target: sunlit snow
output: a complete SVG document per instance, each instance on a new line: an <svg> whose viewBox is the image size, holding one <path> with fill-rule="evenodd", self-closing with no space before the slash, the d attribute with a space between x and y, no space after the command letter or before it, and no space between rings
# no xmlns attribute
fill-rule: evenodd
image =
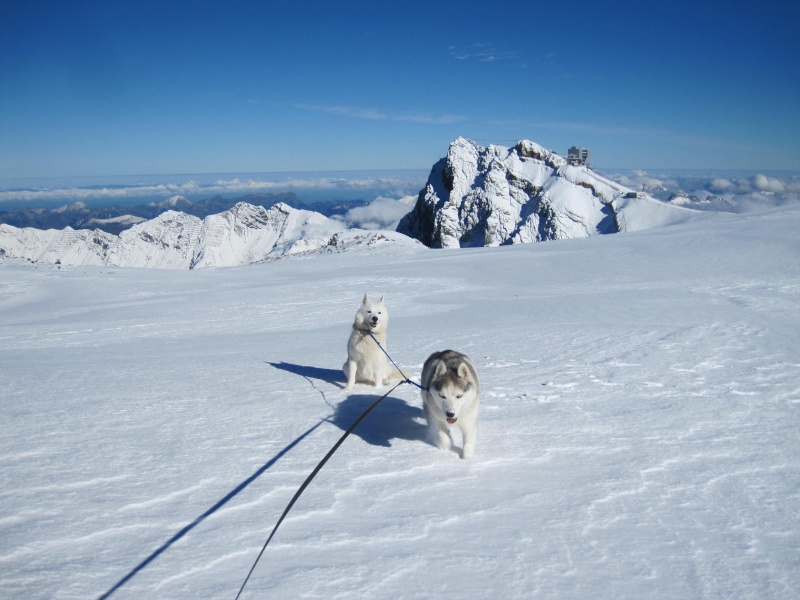
<svg viewBox="0 0 800 600"><path fill-rule="evenodd" d="M404 384L373 411L308 487L268 547L242 598L526 598L555 599L797 598L800 576L800 209L787 207L762 213L717 216L648 231L496 248L437 250L402 244L366 245L348 253L298 257L252 266L185 271L39 264L0 258L0 466L0 588L5 598L97 598L128 577L113 598L234 598L269 531L300 484L347 427L386 389L361 386L346 394L341 368L353 315L364 292L385 294L390 309L389 352L413 378L430 352L450 348L469 354L478 367L484 387L475 457L465 461L426 442L418 389Z"/></svg>

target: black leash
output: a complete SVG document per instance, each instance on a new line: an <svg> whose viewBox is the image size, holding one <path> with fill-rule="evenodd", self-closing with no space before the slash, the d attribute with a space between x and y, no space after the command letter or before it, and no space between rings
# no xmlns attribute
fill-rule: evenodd
<svg viewBox="0 0 800 600"><path fill-rule="evenodd" d="M235 598L239 599L245 587L256 567L260 559L277 530L290 510L303 492L317 474L350 434L364 419L373 409L398 387L409 380L407 379L398 383L370 406L364 412L347 430L314 469L296 492L280 517L258 555Z"/></svg>
<svg viewBox="0 0 800 600"><path fill-rule="evenodd" d="M280 525L300 496L313 479L344 441L377 405L401 385L408 382L423 390L428 389L408 378L396 364L372 333L370 332L371 337L395 367L404 379L398 383L366 409L341 437L315 468L295 494L285 509L263 546L236 596L238 600L264 552ZM276 461L320 425L322 421L307 431L270 461L192 523L182 529L166 543L159 548L101 596L99 600L108 598L180 538L236 495Z"/></svg>
<svg viewBox="0 0 800 600"><path fill-rule="evenodd" d="M378 346L383 352L389 360L395 367L404 379L403 379L402 383L409 383L415 386L424 391L427 391L427 388L413 381L405 375L398 365L394 361L388 353L383 347L370 330L369 334Z"/></svg>
<svg viewBox="0 0 800 600"><path fill-rule="evenodd" d="M170 547L203 521L221 508L259 477L285 455L326 421L321 419L317 424L310 428L283 449L259 469L191 523L185 526L145 559L107 591L100 596L97 600L105 600L113 594Z"/></svg>

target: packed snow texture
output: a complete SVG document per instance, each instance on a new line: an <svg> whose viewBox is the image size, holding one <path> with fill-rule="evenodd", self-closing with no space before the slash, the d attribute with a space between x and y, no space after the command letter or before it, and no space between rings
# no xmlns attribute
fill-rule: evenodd
<svg viewBox="0 0 800 600"><path fill-rule="evenodd" d="M796 598L800 583L800 246L800 209L718 216L666 228L579 240L444 252L391 244L238 268L172 271L85 266L68 268L0 258L0 460L3 476L0 507L0 588L6 598L94 599L115 588L114 598L234 598L273 525L299 486L346 429L386 389L361 386L346 394L341 369L353 315L364 293L385 294L391 315L388 352L415 379L429 353L451 347L473 358L484 381L476 455L465 461L426 442L419 391L404 384L383 401L342 445L289 513L244 590L243 598L527 598L554 599Z"/></svg>
<svg viewBox="0 0 800 600"><path fill-rule="evenodd" d="M569 165L565 159L532 141L524 140L512 148L491 145L485 148L468 139L458 138L450 146L447 156L435 164L412 212L400 221L397 230L419 240L428 247L445 248L491 246L588 237L594 235L646 229L686 221L695 213L681 207L664 203L598 175L586 166Z"/></svg>

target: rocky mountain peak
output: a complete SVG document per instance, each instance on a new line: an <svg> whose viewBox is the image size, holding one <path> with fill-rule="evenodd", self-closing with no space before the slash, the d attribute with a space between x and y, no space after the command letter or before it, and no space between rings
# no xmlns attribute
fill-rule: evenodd
<svg viewBox="0 0 800 600"><path fill-rule="evenodd" d="M564 158L532 141L522 140L510 148L493 145L483 148L472 140L460 137L451 143L447 155L433 166L426 185L420 193L413 209L399 224L397 230L435 248L490 246L582 237L647 227L648 215L658 224L687 217L665 204L639 194L605 178L586 167L569 165ZM621 211L636 213L633 219L622 217Z"/></svg>

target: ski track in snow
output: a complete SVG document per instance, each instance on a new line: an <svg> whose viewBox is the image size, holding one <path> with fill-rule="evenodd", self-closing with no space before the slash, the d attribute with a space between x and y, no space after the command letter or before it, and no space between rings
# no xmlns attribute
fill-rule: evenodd
<svg viewBox="0 0 800 600"><path fill-rule="evenodd" d="M341 370L353 315L363 293L385 293L391 315L389 353L415 379L427 354L450 346L475 360L484 385L476 455L466 462L427 443L418 389L406 384L393 392L344 443L290 512L248 583L243 598L753 598L795 599L800 588L800 316L800 264L796 233L800 228L800 211L786 209L757 215L711 220L636 234L492 249L330 256L231 269L169 272L101 267L61 269L0 260L0 384L5 432L0 443L0 587L7 598L97 598L150 558L113 598L233 598L286 503L329 448L383 390L361 385L347 395Z"/></svg>

